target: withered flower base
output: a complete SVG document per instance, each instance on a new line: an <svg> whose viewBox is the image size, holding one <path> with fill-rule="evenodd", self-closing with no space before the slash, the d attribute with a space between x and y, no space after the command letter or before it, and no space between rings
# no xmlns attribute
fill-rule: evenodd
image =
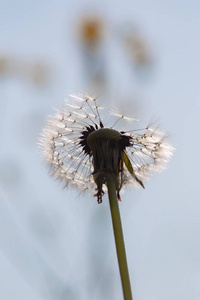
<svg viewBox="0 0 200 300"><path fill-rule="evenodd" d="M106 184L106 178L107 174L112 174L114 180L115 186L117 193L118 200L121 200L119 192L122 186L126 179L123 171L124 163L124 152L126 147L130 147L132 138L126 135L122 132L109 128L103 128L103 124L101 123L102 128L98 129L94 129L94 127L88 127L87 130L82 132L81 141L80 143L83 147L85 153L92 157L92 161L94 170L92 174L97 187L97 195L96 193L98 203L102 203L102 197L104 194L103 188L103 184ZM136 180L143 186L142 182L136 177Z"/></svg>

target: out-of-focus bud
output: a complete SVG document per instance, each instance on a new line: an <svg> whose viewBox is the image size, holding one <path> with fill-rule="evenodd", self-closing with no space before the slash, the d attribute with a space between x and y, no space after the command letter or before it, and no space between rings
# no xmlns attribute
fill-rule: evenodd
<svg viewBox="0 0 200 300"><path fill-rule="evenodd" d="M93 52L97 51L101 44L104 37L104 24L103 19L96 15L87 15L89 16L85 16L81 19L80 20L78 24L78 35L80 39L82 45L85 49L85 50L89 52Z"/></svg>

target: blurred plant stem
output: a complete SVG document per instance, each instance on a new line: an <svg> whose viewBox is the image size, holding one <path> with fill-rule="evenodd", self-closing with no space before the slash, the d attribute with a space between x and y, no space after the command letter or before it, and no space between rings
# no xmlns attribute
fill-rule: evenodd
<svg viewBox="0 0 200 300"><path fill-rule="evenodd" d="M124 240L120 215L118 202L116 194L116 189L113 176L112 174L108 174L106 177L110 207L112 220L114 234L119 267L120 271L122 285L124 297L125 300L132 300L132 295L130 281L129 277L127 261L126 256Z"/></svg>

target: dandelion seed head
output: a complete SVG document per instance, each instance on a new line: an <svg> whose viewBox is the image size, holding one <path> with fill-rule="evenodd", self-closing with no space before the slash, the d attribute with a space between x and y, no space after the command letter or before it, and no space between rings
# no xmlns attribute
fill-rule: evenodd
<svg viewBox="0 0 200 300"><path fill-rule="evenodd" d="M106 173L111 173L115 175L115 182L118 199L120 199L119 193L123 186L127 185L144 186L142 181L147 181L152 173L162 171L172 155L173 149L168 141L168 136L162 132L153 124L143 129L136 130L132 120L122 115L115 114L115 122L112 124L104 124L105 117L109 112L97 104L98 100L87 95L81 96L71 95L71 103L67 102L64 108L56 111L55 115L49 118L46 126L43 130L39 142L40 148L42 149L43 155L49 166L52 176L64 182L66 187L71 186L77 188L81 191L93 191L97 197L98 203L102 203L102 198L106 190ZM119 128L121 118L129 123L130 131L118 130L114 129L116 122Z"/></svg>

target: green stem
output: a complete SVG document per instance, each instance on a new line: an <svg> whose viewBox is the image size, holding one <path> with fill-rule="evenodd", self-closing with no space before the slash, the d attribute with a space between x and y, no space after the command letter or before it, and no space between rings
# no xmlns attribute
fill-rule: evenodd
<svg viewBox="0 0 200 300"><path fill-rule="evenodd" d="M112 174L109 174L106 179L107 183L109 200L111 213L113 228L115 240L117 254L118 258L118 262L120 271L122 285L124 297L125 300L132 300L132 295L130 282L127 263L123 234L121 221L119 209L118 202L116 194L116 189L114 181Z"/></svg>

